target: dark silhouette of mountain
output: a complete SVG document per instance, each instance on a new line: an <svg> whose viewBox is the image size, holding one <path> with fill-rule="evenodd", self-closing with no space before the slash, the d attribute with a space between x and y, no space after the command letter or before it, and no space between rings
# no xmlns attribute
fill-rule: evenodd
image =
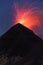
<svg viewBox="0 0 43 65"><path fill-rule="evenodd" d="M38 59L39 57L43 57L43 40L33 33L34 32L24 26L18 23L18 24L12 27L3 35L2 36L0 39L0 54L5 53L6 53L10 56L14 55L17 56L17 55L25 57L25 59L31 58ZM24 59L23 58L23 60L24 60Z"/></svg>

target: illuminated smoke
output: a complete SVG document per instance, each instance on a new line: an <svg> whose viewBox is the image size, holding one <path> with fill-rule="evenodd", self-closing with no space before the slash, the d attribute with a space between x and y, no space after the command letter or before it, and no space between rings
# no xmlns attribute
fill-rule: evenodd
<svg viewBox="0 0 43 65"><path fill-rule="evenodd" d="M16 4L18 3L14 4L15 12L16 10L16 15L13 13L13 16L15 15L15 23L14 21L14 16L13 18L13 23L14 25L18 23L20 23L34 31L34 33L39 35L42 31L43 32L41 29L42 29L43 23L43 10L38 9L40 8L35 7L31 7L33 3L32 3L29 8L27 5L28 4L25 4L20 8L18 4Z"/></svg>

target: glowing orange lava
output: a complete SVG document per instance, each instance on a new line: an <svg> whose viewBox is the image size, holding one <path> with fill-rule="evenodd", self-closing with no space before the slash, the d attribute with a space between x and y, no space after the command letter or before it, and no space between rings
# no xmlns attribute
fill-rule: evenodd
<svg viewBox="0 0 43 65"><path fill-rule="evenodd" d="M35 9L24 8L20 8L16 6L15 5L16 13L16 20L15 24L20 23L29 28L31 28L31 26L36 26L34 25L39 24L39 21L37 13L36 15L37 10Z"/></svg>
<svg viewBox="0 0 43 65"><path fill-rule="evenodd" d="M13 4L15 11L14 9L13 16L13 25L18 24L16 23L20 23L28 28L30 28L33 32L41 37L40 34L43 34L42 31L43 33L42 29L43 23L43 10L40 9L36 7L32 7L32 5L34 2L32 4L31 3L29 7L25 2L22 7L21 6L20 8L18 3L15 4L14 2L14 6ZM15 14L16 12L16 16ZM35 3L36 5L36 2ZM14 12L15 12L15 13L14 14Z"/></svg>

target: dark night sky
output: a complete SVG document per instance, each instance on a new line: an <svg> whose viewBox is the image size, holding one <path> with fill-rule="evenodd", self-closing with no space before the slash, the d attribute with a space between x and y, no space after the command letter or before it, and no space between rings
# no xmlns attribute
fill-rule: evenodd
<svg viewBox="0 0 43 65"><path fill-rule="evenodd" d="M13 10L13 4L15 3L19 3L17 4L21 6L19 7L22 7L26 1L27 3L28 1L28 6L32 5L30 4L33 3L32 7L36 7L41 9L39 10L43 10L43 0L0 0L0 36L6 32L12 25L13 21L12 22L13 18L13 12L12 14ZM43 14L42 17L40 24L41 22L40 34L37 27L35 28L37 29L35 29L38 34L39 32L39 36L42 37L43 37Z"/></svg>

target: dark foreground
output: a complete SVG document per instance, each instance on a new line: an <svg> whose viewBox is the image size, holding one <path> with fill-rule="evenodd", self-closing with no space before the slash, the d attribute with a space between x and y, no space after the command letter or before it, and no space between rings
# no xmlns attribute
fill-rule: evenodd
<svg viewBox="0 0 43 65"><path fill-rule="evenodd" d="M22 25L20 24L18 24L16 25L6 32L0 39L0 65L43 65L43 40L33 33L33 32Z"/></svg>

